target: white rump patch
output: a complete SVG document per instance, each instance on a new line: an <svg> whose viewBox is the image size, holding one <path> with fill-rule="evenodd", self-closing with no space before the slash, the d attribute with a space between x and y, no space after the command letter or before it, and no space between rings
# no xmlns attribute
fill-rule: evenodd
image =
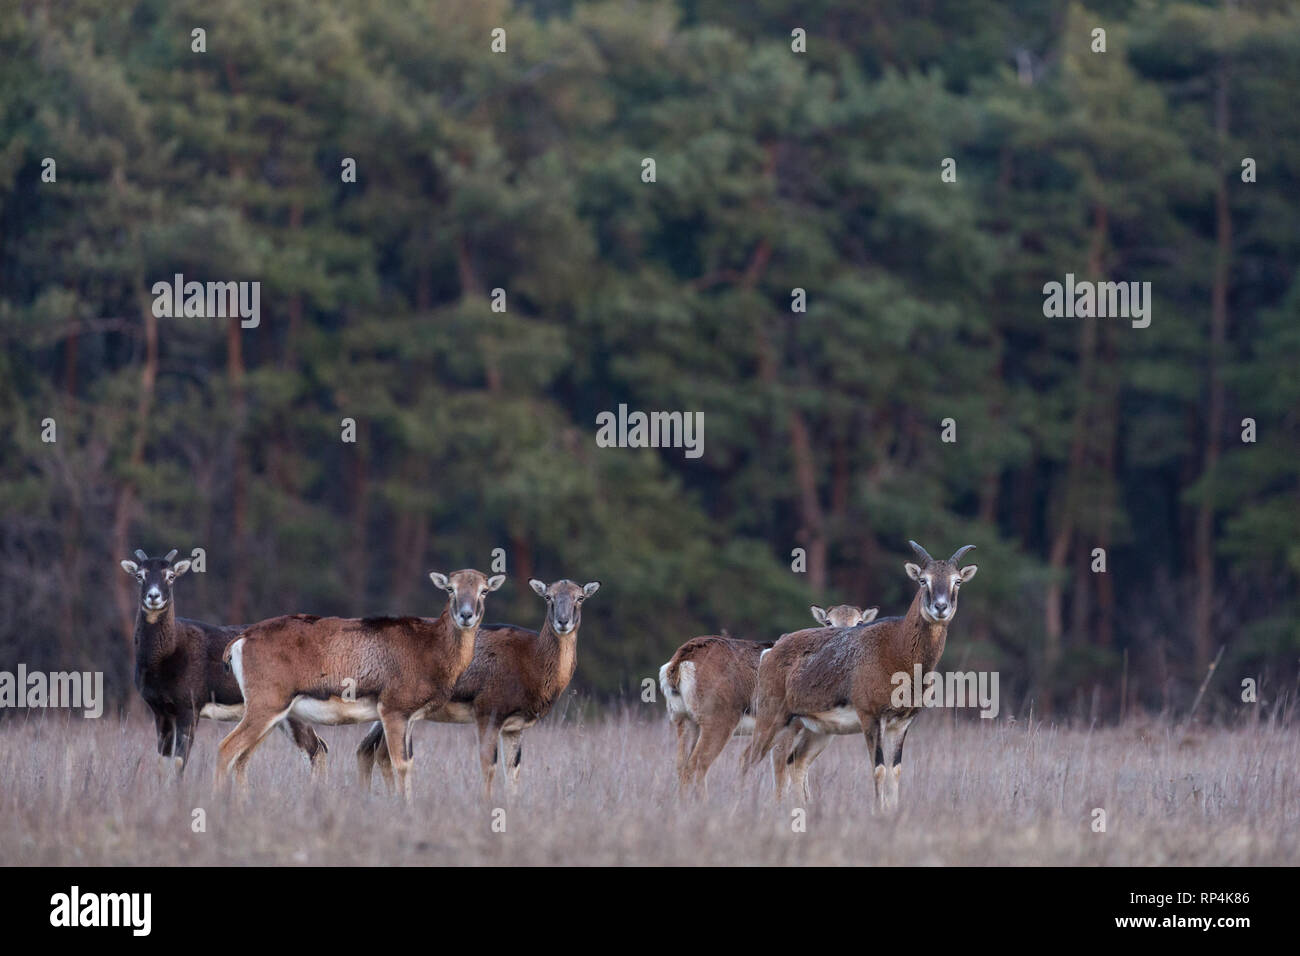
<svg viewBox="0 0 1300 956"><path fill-rule="evenodd" d="M297 696L289 708L288 714L317 724L342 724L379 720L378 704L377 697L365 697L352 701L348 701L336 695L324 700L306 696Z"/></svg>
<svg viewBox="0 0 1300 956"><path fill-rule="evenodd" d="M241 637L234 641L230 649L230 665L241 692L241 697L247 698L245 687L242 660L242 650L246 639Z"/></svg>
<svg viewBox="0 0 1300 956"><path fill-rule="evenodd" d="M693 719L698 711L696 696L697 691L696 674L696 667L693 661L682 661L678 668L678 687L683 713Z"/></svg>
<svg viewBox="0 0 1300 956"><path fill-rule="evenodd" d="M242 719L245 709L243 704L233 704L227 705L210 702L203 705L199 713L199 717L220 721L238 721Z"/></svg>

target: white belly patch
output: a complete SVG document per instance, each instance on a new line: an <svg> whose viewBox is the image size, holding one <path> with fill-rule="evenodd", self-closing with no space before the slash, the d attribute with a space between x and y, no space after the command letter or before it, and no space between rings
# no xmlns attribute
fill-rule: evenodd
<svg viewBox="0 0 1300 956"><path fill-rule="evenodd" d="M226 705L210 702L203 705L200 711L199 717L220 721L237 721L242 719L244 712L244 704L238 704Z"/></svg>
<svg viewBox="0 0 1300 956"><path fill-rule="evenodd" d="M829 734L849 734L862 732L862 727L857 713L854 709L847 707L840 707L827 711L801 717L801 721L806 728L816 733Z"/></svg>
<svg viewBox="0 0 1300 956"><path fill-rule="evenodd" d="M475 716L471 704L464 702L449 702L442 707L430 714L429 719L435 722L458 723L475 723Z"/></svg>
<svg viewBox="0 0 1300 956"><path fill-rule="evenodd" d="M341 724L373 721L379 718L376 697L363 697L351 702L335 696L324 700L305 696L300 696L295 699L290 708L289 714L314 723L323 724Z"/></svg>

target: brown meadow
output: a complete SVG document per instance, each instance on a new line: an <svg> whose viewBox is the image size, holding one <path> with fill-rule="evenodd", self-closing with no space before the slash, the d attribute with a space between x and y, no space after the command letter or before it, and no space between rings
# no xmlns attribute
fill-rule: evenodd
<svg viewBox="0 0 1300 956"><path fill-rule="evenodd" d="M280 733L268 738L250 772L251 792L245 804L213 792L216 743L232 726L201 722L187 774L178 782L161 776L151 726L142 716L93 720L56 715L0 721L0 863L31 865L1035 865L1193 865L1296 864L1300 859L1300 738L1292 727L1265 723L1235 728L1191 728L1153 721L1098 728L953 719L951 714L922 714L911 733L903 775L901 809L886 816L872 811L873 787L862 738L837 739L814 766L805 833L792 830L794 798L775 805L769 769L740 778L741 739L730 743L711 771L706 797L679 797L673 767L674 740L660 704L591 719L557 712L529 733L518 795L483 802L473 728L435 725L416 728L412 803L357 785L353 752L366 727L320 727L330 749L324 777L313 786L306 761ZM1106 810L1106 833L1092 832L1092 810ZM495 808L504 808L505 832L493 832ZM197 809L203 809L207 832L192 832Z"/></svg>

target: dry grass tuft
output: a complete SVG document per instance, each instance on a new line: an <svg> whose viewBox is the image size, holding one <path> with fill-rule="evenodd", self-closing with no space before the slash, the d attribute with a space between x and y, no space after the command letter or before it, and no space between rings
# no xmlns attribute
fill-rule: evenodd
<svg viewBox="0 0 1300 956"><path fill-rule="evenodd" d="M733 740L712 770L708 797L684 800L676 794L671 733L666 721L628 712L592 722L550 719L525 734L523 786L517 799L493 801L507 809L505 834L492 832L492 809L481 798L473 729L459 726L419 726L416 732L415 800L409 808L384 795L377 775L373 795L357 788L352 753L365 728L321 728L331 748L327 776L313 787L305 761L280 734L272 735L251 761L252 793L246 807L213 793L212 778L215 744L233 725L202 724L190 768L181 782L162 779L148 721L52 717L0 722L0 863L33 865L228 864L426 865L817 864L1031 864L1102 865L1295 864L1300 861L1300 737L1288 728L1198 729L1192 733L1150 722L1094 731L954 720L923 714L908 737L901 810L890 816L874 814L864 744L858 736L837 740L813 768L814 798L807 808L807 832L791 832L791 803L775 805L767 772L741 780L737 768L741 742ZM1107 833L1091 832L1092 808L1107 810ZM190 830L195 808L206 811L206 833Z"/></svg>

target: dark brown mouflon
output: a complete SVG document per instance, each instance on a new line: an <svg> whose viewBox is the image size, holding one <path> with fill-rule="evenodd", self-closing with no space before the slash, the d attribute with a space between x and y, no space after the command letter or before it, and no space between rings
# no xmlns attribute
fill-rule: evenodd
<svg viewBox="0 0 1300 956"><path fill-rule="evenodd" d="M240 634L241 627L216 625L175 617L173 583L191 568L190 560L175 561L176 549L161 558L151 558L138 549L134 560L120 561L122 569L140 582L140 596L134 636L134 683L155 718L158 754L175 761L178 774L184 771L198 718L235 721L243 715L243 699L233 674L223 665L222 656L228 645ZM288 733L310 761L314 772L322 766L327 747L309 726L296 719L287 724Z"/></svg>

